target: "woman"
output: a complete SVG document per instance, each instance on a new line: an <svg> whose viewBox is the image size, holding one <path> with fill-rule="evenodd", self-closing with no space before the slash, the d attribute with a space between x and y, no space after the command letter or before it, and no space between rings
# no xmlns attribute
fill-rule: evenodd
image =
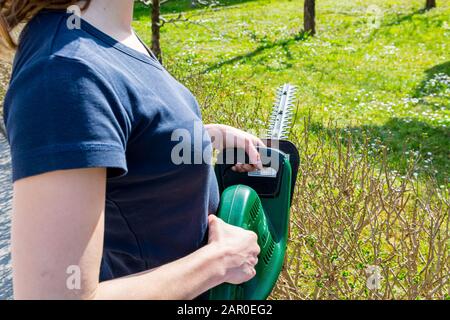
<svg viewBox="0 0 450 320"><path fill-rule="evenodd" d="M17 299L77 298L82 299L190 299L200 296L211 288L225 282L239 284L254 277L259 250L255 234L229 225L212 215L217 210L219 197L214 175L209 162L211 155L211 137L216 148L233 147L245 148L253 164L234 166L237 171L249 171L261 166L256 149L262 142L254 136L233 128L217 124L203 125L196 100L187 89L170 76L132 31L133 0L93 0L86 2L54 0L8 0L0 2L1 28L4 42L12 48L15 44L10 37L10 30L23 21L27 24L19 40L9 89L4 102L4 114L12 156L14 191L12 225L12 255L14 294ZM172 152L180 141L173 138L175 131L180 130L198 138L195 127L200 127L200 145L192 140L184 151L198 160L198 154L206 154L206 159L191 163L174 161ZM78 5L82 10L80 23L65 11L70 5Z"/></svg>

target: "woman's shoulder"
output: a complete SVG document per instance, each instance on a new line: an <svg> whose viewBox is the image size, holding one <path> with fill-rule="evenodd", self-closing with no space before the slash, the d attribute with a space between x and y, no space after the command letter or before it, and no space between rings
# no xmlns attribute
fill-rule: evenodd
<svg viewBox="0 0 450 320"><path fill-rule="evenodd" d="M54 110L64 105L66 111L70 108L82 111L83 107L88 108L92 105L104 104L109 107L113 108L115 104L117 95L114 84L110 82L110 76L96 64L94 60L80 50L76 40L72 40L66 35L62 34L57 30L49 31L48 37L41 38L42 33L36 33L36 39L31 36L35 33L28 30L36 27L36 23L44 24L44 20L50 25L58 26L53 19L41 20L32 20L21 40L15 59L8 90L5 96L4 104L5 116L12 110L16 113L27 112L31 115L47 110ZM42 40L41 45L36 42ZM109 103L103 103L106 99Z"/></svg>
<svg viewBox="0 0 450 320"><path fill-rule="evenodd" d="M33 69L38 69L41 75L48 73L55 75L61 72L67 73L75 68L78 71L83 71L91 73L97 73L100 77L112 69L101 67L106 63L99 55L98 44L95 40L80 29L76 28L76 23L71 29L69 21L70 16L64 12L52 12L45 11L40 13L30 21L22 33L18 49L15 58L12 80L21 74L29 72Z"/></svg>

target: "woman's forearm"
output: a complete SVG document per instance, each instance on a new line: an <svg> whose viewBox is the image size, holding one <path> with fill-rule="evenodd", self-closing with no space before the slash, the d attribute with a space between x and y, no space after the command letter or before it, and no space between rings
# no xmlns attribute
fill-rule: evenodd
<svg viewBox="0 0 450 320"><path fill-rule="evenodd" d="M213 245L210 244L185 257L157 268L137 274L100 283L93 299L168 299L192 299L225 281L225 272L224 268L220 263L220 251Z"/></svg>
<svg viewBox="0 0 450 320"><path fill-rule="evenodd" d="M263 141L257 137L251 134L230 126L218 124L206 124L205 128L211 138L212 144L214 149L221 150L225 148L236 148L245 150L249 157L249 164L238 164L231 169L240 172L248 172L257 169L262 169L262 165L260 156L257 147L266 147Z"/></svg>
<svg viewBox="0 0 450 320"><path fill-rule="evenodd" d="M227 224L213 215L208 215L208 244L200 249L185 257L151 270L99 283L99 275L104 235L104 215L106 168L90 168L86 169L61 170L19 180L14 183L12 238L12 258L14 291L15 299L191 299L224 282L238 284L249 280L254 276L259 250L255 233ZM68 267L75 267L76 273L69 271Z"/></svg>
<svg viewBox="0 0 450 320"><path fill-rule="evenodd" d="M208 133L211 138L213 147L214 149L221 150L224 146L226 130L226 126L218 124L205 124L204 126Z"/></svg>

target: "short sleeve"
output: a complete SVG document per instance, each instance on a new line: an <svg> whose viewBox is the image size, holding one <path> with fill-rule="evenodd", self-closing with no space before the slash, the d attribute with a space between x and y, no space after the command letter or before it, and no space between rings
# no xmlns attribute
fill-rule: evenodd
<svg viewBox="0 0 450 320"><path fill-rule="evenodd" d="M13 181L26 177L57 170L98 167L107 168L108 178L124 175L127 171L125 152L128 134L129 118L121 105L120 100L110 84L98 73L81 61L64 57L52 57L21 70L14 74L5 101L5 122L12 159Z"/></svg>

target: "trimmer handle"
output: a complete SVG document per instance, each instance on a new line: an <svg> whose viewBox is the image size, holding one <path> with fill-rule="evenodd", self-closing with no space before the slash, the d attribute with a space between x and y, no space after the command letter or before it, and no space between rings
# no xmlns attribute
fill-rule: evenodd
<svg viewBox="0 0 450 320"><path fill-rule="evenodd" d="M230 160L230 156L223 158L224 154L218 156L219 162L215 168L221 196L221 202L217 215L227 223L253 231L258 235L258 244L261 250L256 268L256 275L252 280L240 285L223 284L211 290L210 298L214 300L244 299L255 300L266 299L275 285L283 265L289 228L289 212L291 196L292 176L291 166L288 155L277 149L266 147L264 151L260 149L262 161L267 167L276 170L258 173L243 173L235 172L229 169L237 162ZM266 161L265 157L269 157L270 161Z"/></svg>
<svg viewBox="0 0 450 320"><path fill-rule="evenodd" d="M268 197L272 198L277 196L279 192L281 178L283 171L283 162L285 158L284 154L278 150L270 148L259 147L260 156L264 169L251 172L235 172L230 168L238 163L248 163L248 157L243 149L227 149L220 153L215 167L216 175L218 181L220 192L223 192L227 187L239 184L248 186L255 190L260 197Z"/></svg>
<svg viewBox="0 0 450 320"><path fill-rule="evenodd" d="M228 187L233 185L240 184L246 185L252 187L260 197L265 197L272 198L277 196L283 171L283 163L286 159L290 163L291 171L291 189L290 200L292 200L295 185L300 162L299 153L295 145L288 140L262 139L267 147L257 147L260 154L264 169L262 170L249 173L244 173L234 172L231 168L238 163L249 163L249 158L244 149L229 148L222 151L218 156L215 168L216 175L221 193Z"/></svg>

